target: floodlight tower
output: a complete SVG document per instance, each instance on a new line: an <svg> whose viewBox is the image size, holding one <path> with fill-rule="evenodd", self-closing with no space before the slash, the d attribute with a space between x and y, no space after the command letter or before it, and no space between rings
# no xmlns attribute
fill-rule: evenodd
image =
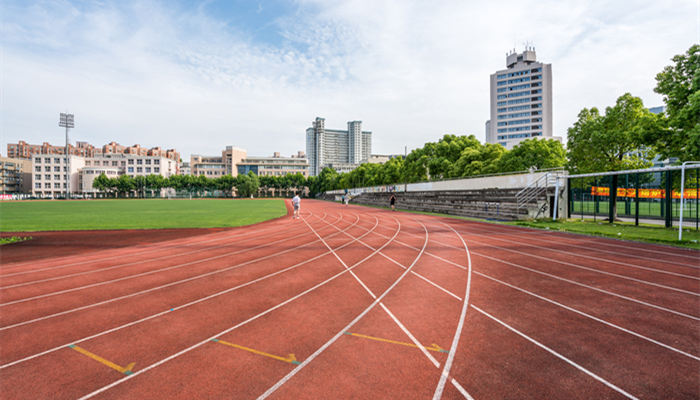
<svg viewBox="0 0 700 400"><path fill-rule="evenodd" d="M66 199L70 199L70 167L69 144L69 137L68 133L69 128L74 128L74 115L66 113L60 113L59 127L65 127L66 130L66 134L65 138L66 142L65 147L66 167L66 172L65 176L66 180Z"/></svg>

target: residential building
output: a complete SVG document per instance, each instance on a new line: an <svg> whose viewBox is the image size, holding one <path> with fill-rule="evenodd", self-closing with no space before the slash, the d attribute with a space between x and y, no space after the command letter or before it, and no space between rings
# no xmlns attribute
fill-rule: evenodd
<svg viewBox="0 0 700 400"><path fill-rule="evenodd" d="M666 106L658 106L656 107L651 107L647 109L651 112L651 113L656 114L664 113L666 110Z"/></svg>
<svg viewBox="0 0 700 400"><path fill-rule="evenodd" d="M304 153L300 151L296 156L286 157L282 157L279 152L275 152L272 157L248 157L240 161L237 165L237 170L238 174L246 174L251 171L259 176L283 176L289 174L295 174L300 173L305 177L309 177L309 166L308 161L305 157Z"/></svg>
<svg viewBox="0 0 700 400"><path fill-rule="evenodd" d="M32 177L32 161L18 158L0 157L0 193L4 194L27 193L31 193Z"/></svg>
<svg viewBox="0 0 700 400"><path fill-rule="evenodd" d="M510 52L506 58L506 69L498 71L490 76L490 119L486 124L487 130L486 143L499 143L508 149L512 149L516 145L523 140L531 138L552 139L552 75L551 64L545 64L537 61L534 47L527 47L522 53Z"/></svg>
<svg viewBox="0 0 700 400"><path fill-rule="evenodd" d="M159 147L149 148L144 148L137 144L130 146L123 146L115 142L111 142L105 145L100 148L83 141L77 141L75 145L69 144L69 154L84 157L92 157L102 154L123 154L142 155L163 156L179 163L180 158L180 154L174 149L163 150ZM40 145L32 145L20 140L18 143L11 143L7 145L8 157L30 159L34 156L46 154L52 155L57 154L65 154L65 145L55 146L45 142Z"/></svg>
<svg viewBox="0 0 700 400"><path fill-rule="evenodd" d="M128 154L120 153L122 154L103 154L90 158L85 158L84 167L116 168L119 175L129 175L130 177L143 176L147 176L153 174L162 176L166 178L179 173L178 162L163 156Z"/></svg>
<svg viewBox="0 0 700 400"><path fill-rule="evenodd" d="M227 175L237 176L238 171L236 165L247 156L247 151L233 146L227 146L222 152L221 156L204 156L195 154L191 155L190 164L191 174L197 176L205 176L209 178L216 178Z"/></svg>
<svg viewBox="0 0 700 400"><path fill-rule="evenodd" d="M179 173L182 175L191 175L191 170L190 163L188 162L183 162L182 164L181 162Z"/></svg>
<svg viewBox="0 0 700 400"><path fill-rule="evenodd" d="M361 131L361 121L348 121L346 130L325 129L325 118L317 117L310 128L306 129L306 152L309 162L309 175L317 176L324 167L331 166L345 170L352 170L360 164L367 161L371 153L371 145L372 131Z"/></svg>
<svg viewBox="0 0 700 400"><path fill-rule="evenodd" d="M66 163L66 157L55 154L43 154L32 157L32 195L39 197L49 197L53 198L66 197L67 183L70 179L70 185L71 193L80 192L79 180L80 169L85 166L85 158L80 156L72 155L69 156L69 169Z"/></svg>

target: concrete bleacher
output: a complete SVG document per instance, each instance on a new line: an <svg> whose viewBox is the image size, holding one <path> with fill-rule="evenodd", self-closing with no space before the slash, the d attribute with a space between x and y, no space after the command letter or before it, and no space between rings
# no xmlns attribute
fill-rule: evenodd
<svg viewBox="0 0 700 400"><path fill-rule="evenodd" d="M518 208L515 194L521 189L517 188L500 189L496 188L483 189L439 191L423 191L401 192L395 193L397 201L395 206L399 209L406 209L416 211L431 212L494 220L514 220L531 218L535 216L539 210L546 209L547 198L543 196L528 203L526 207ZM375 206L389 207L390 193L362 193L351 197L350 203ZM326 194L323 199L335 201L340 197L336 194Z"/></svg>

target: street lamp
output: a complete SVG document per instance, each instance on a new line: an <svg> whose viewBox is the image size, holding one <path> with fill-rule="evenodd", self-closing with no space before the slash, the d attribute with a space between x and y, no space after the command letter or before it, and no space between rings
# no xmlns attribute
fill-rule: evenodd
<svg viewBox="0 0 700 400"><path fill-rule="evenodd" d="M66 142L65 147L66 169L66 199L70 199L70 169L69 146L69 139L68 132L69 128L74 128L74 115L66 113L60 113L59 127L65 127L66 131L66 135L65 138Z"/></svg>

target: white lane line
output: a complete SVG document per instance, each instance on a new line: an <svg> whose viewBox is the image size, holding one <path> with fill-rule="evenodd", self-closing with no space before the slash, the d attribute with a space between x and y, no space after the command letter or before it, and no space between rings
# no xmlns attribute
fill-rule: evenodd
<svg viewBox="0 0 700 400"><path fill-rule="evenodd" d="M565 309L595 321L652 343L700 362L700 357L694 355L668 345L633 331L607 321L571 307L565 305L556 301L534 293L485 274L475 271L473 272L478 275L532 296L541 300Z"/></svg>
<svg viewBox="0 0 700 400"><path fill-rule="evenodd" d="M603 289L565 278L527 267L504 260L482 254L474 251L473 254L504 264L555 279L602 293L629 301L638 304L687 318L700 322L700 318L695 316L647 302L623 295Z"/></svg>
<svg viewBox="0 0 700 400"><path fill-rule="evenodd" d="M420 274L414 271L411 271L412 274L417 276L421 279L433 286L453 297L461 301L462 298L454 294L436 283L432 281ZM402 268L405 269L408 268L384 253L380 251L378 254ZM372 250L376 250L374 247L361 240L357 242ZM376 232L374 233L382 237L387 238L386 236ZM407 245L406 245L418 251L421 249L417 248ZM353 238L353 236L347 233L343 233L347 236ZM395 242L403 244L403 243L397 240ZM366 229L367 228L359 227L362 229ZM427 251L425 254L429 254Z"/></svg>
<svg viewBox="0 0 700 400"><path fill-rule="evenodd" d="M486 255L475 251L470 253L501 263L517 268L525 270L582 287L612 296L620 298L634 303L694 320L700 321L699 317L691 315L661 306L640 300L603 289L592 286L586 284L534 269L504 260ZM466 270L466 268L458 264L432 253L426 251L425 254L445 262L461 269ZM397 243L414 250L420 249L396 239L395 243ZM461 249L447 244L443 244L444 246L459 250ZM384 237L386 237L376 231L375 234Z"/></svg>
<svg viewBox="0 0 700 400"><path fill-rule="evenodd" d="M580 253L572 254L571 252L554 248L540 246L524 242L518 242L518 245L534 248L557 253L562 253L566 255L580 257L598 261L620 265L626 267L648 271L661 274L676 276L689 279L698 280L700 281L700 277L694 276L648 267L638 265L610 259L592 256ZM489 236L490 239L499 241L512 243L513 240L503 239L493 236ZM493 233L488 231L478 231L476 232L469 232L470 235L478 234L480 235ZM522 239L523 236L515 234L504 234L503 235ZM571 246L574 247L582 247L580 246Z"/></svg>
<svg viewBox="0 0 700 400"><path fill-rule="evenodd" d="M0 308L11 305L30 301L54 296L100 286L132 279L140 277L181 268L192 265L198 264L231 256L236 254L243 253L258 249L264 247L269 246L269 243L263 243L263 244L250 248L243 249L232 252L225 253L220 255L209 257L158 269L152 270L137 274L129 275L114 279L81 286L54 292L47 293L43 294L16 300L0 304ZM304 247L314 242L311 242L301 247ZM264 257L256 260L266 259ZM295 249L290 249L287 251L291 251ZM290 239L282 239L281 241Z"/></svg>
<svg viewBox="0 0 700 400"><path fill-rule="evenodd" d="M458 346L460 337L462 332L469 302L469 298L471 282L472 268L472 262L468 246L461 235L449 225L442 223L451 229L461 240L466 252L467 257L468 273L466 291L460 316L458 326L455 331L454 337L438 384L434 393L433 400L439 400L442 396L446 380L449 376L450 370L452 366Z"/></svg>
<svg viewBox="0 0 700 400"><path fill-rule="evenodd" d="M274 306L230 328L216 334L183 350L133 373L121 379L92 392L80 398L79 400L84 400L92 397L152 369L157 367L165 363L205 344L216 338L224 335L265 315L305 295L346 273L348 271L344 270L324 281ZM373 256L375 254L370 255L359 261L350 268L354 268ZM398 228L394 236L398 234L399 230ZM391 241L390 239L387 243L388 245ZM341 331L341 335L345 331Z"/></svg>
<svg viewBox="0 0 700 400"><path fill-rule="evenodd" d="M570 232L556 231L544 231L536 228L512 227L515 229L503 230L503 232L516 232L523 235L529 235L531 234L545 236L554 236L559 239L558 235L565 236L571 238L573 241L585 244L599 244L605 246L621 248L627 250L651 252L664 255L675 256L685 258L689 258L693 260L697 260L697 256L651 249L642 246L648 246L652 244L645 243L640 245L635 245L636 243L632 243L623 245L605 242L589 236L584 236ZM506 227L502 225L487 224L491 227ZM680 251L693 251L688 249L677 249ZM699 267L690 265L690 267L698 268ZM628 253L621 253L626 255ZM647 258L653 260L655 259Z"/></svg>
<svg viewBox="0 0 700 400"><path fill-rule="evenodd" d="M402 273L397 280L376 299L368 307L315 352L302 362L259 397L258 400L264 399L268 397L317 357L327 348L331 345L346 332L349 331L352 326L360 320L370 311L397 285L408 273L422 255L427 243L428 235L426 229L426 235L423 249L414 260L409 268ZM383 245L380 249L384 247Z"/></svg>
<svg viewBox="0 0 700 400"><path fill-rule="evenodd" d="M637 398L608 381L599 376L576 363L550 348L530 337L521 332L472 304L471 307L477 311L503 326L532 343L543 349L553 355L598 381L626 397L632 399L637 399Z"/></svg>
<svg viewBox="0 0 700 400"><path fill-rule="evenodd" d="M515 253L521 254L529 257L541 259L546 261L570 266L579 269L587 270L592 272L616 277L627 280L633 281L647 285L658 287L669 290L700 297L700 293L691 292L686 290L676 288L660 284L609 272L598 270L594 268L587 267L576 264L545 257L536 255L491 244L488 244L472 238L470 241L479 244L481 244L488 247L500 249ZM457 249L456 247L443 242L443 246L449 247ZM464 235L472 235L472 234L465 232ZM413 234L407 233L410 235L417 236Z"/></svg>
<svg viewBox="0 0 700 400"><path fill-rule="evenodd" d="M1 331L21 326L83 310L129 298L176 285L239 268L243 266L258 262L275 256L297 250L317 242L313 241L292 249L285 250L248 261L219 269L191 277L143 290L125 295L90 304L28 320L1 327L0 330ZM355 223L343 229L346 230L354 226L360 221L358 217ZM328 236L330 237L340 234L337 232ZM275 242L269 244L277 243Z"/></svg>
<svg viewBox="0 0 700 400"><path fill-rule="evenodd" d="M83 342L135 325L190 306L239 289L291 270L327 255L331 252L326 252L312 258L286 268L253 280L219 292L194 300L171 309L148 316L114 328L76 340L67 343L53 348L0 366L0 370L41 356L42 356L64 348L69 345ZM339 247L344 247L352 243L351 241Z"/></svg>
<svg viewBox="0 0 700 400"><path fill-rule="evenodd" d="M93 269L86 271L70 274L52 277L33 281L29 281L0 287L1 290L25 286L74 277L112 270L134 265L149 263L159 260L176 257L180 257L231 246L238 246L244 243L255 240L259 240L261 238L255 237L245 239L214 246L201 248L192 251L174 254L169 254L164 256L153 258L143 259L131 262L120 264L98 269ZM279 240L273 243L285 240L289 240L290 233L287 232L284 239ZM256 247L249 249L248 250L254 249Z"/></svg>
<svg viewBox="0 0 700 400"><path fill-rule="evenodd" d="M379 303L380 306L394 322L407 336L435 367L439 369L441 365L425 348L422 344L388 308L381 300ZM409 269L400 263L382 252L365 243L361 240L357 241L370 249L386 258L404 269ZM419 274L411 270L410 272L418 276L427 282L440 289L452 296L461 301L461 298L457 296ZM453 385L465 398L473 400L470 394L455 380L451 379ZM368 289L364 283L357 277L355 277L370 295L375 299L377 298L372 291ZM340 257L336 253L336 258L347 268L347 266ZM343 233L351 238L355 237L347 233ZM423 226L428 237L429 235L427 229ZM400 226L398 219L394 218L397 224ZM329 249L331 248L326 244Z"/></svg>
<svg viewBox="0 0 700 400"><path fill-rule="evenodd" d="M658 255L656 258L652 258L641 255L611 250L608 250L595 247L590 247L585 245L577 244L564 240L559 241L553 241L554 244L568 247L579 248L597 252L613 254L620 256L635 258L643 260L652 261L658 263L659 261ZM664 260L664 264L672 264L679 267L695 269L700 268L700 262L696 264L688 264L680 262ZM514 236L522 238L524 234L509 233L505 233L502 231L483 231L480 233L484 233L496 235L503 235ZM550 234L548 239L555 239L552 235L558 231L554 231ZM697 257L700 258L700 253ZM555 238L560 240L561 238Z"/></svg>
<svg viewBox="0 0 700 400"><path fill-rule="evenodd" d="M157 251L185 247L189 247L202 244L224 240L231 240L252 235L259 235L271 230L280 229L277 227L272 227L246 232L240 232L232 235L228 232L208 234L203 237L209 240L201 240L194 239L191 241L184 241L183 238L170 240L164 243L147 246L143 251L124 254L123 250L119 253L113 256L104 257L102 254L98 254L95 258L67 264L60 264L34 270L23 271L0 275L0 279L15 276L64 268L72 266L88 264L116 258L121 259L127 256L135 256ZM7 269L12 268L19 267L30 264L36 264L36 260L18 265L7 266ZM84 258L74 255L64 257L62 261L73 259ZM131 249L137 249L142 246L132 246ZM111 253L119 250L110 250ZM323 217L325 220L325 212Z"/></svg>

